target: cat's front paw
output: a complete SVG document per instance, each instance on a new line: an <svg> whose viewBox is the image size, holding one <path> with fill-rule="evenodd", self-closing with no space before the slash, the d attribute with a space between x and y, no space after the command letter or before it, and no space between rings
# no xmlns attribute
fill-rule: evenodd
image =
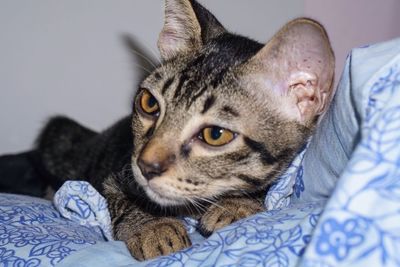
<svg viewBox="0 0 400 267"><path fill-rule="evenodd" d="M127 246L132 256L141 261L176 252L185 248L189 247L191 243L184 225L179 220L172 218L160 218L146 223L142 226L139 232L128 240L127 241Z"/></svg>
<svg viewBox="0 0 400 267"><path fill-rule="evenodd" d="M200 233L204 236L209 236L215 231L230 224L234 222L252 215L257 213L263 211L263 207L262 203L256 200L244 198L228 198L217 202L216 204L210 206L206 213L201 217L199 229Z"/></svg>

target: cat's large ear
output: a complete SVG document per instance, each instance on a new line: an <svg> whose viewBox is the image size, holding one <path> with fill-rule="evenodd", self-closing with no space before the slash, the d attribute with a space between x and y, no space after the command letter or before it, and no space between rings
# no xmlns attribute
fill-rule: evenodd
<svg viewBox="0 0 400 267"><path fill-rule="evenodd" d="M265 88L263 89L271 90L281 98L286 101L282 108L289 112L289 116L296 118L299 122L306 125L313 122L319 114L323 113L332 97L333 91L334 65L334 55L326 32L320 24L312 20L304 18L300 18L289 22L249 61L257 71Z"/></svg>
<svg viewBox="0 0 400 267"><path fill-rule="evenodd" d="M185 54L196 51L201 48L204 43L224 32L226 30L210 12L194 0L165 0L165 13L164 26L159 36L158 45L163 60L167 60L181 54Z"/></svg>

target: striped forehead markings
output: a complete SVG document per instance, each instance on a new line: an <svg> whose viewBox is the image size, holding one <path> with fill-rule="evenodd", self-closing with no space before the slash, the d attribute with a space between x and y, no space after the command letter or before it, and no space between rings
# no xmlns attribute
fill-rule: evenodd
<svg viewBox="0 0 400 267"><path fill-rule="evenodd" d="M157 80L160 80L162 77L160 73L156 71L154 74L154 78Z"/></svg>
<svg viewBox="0 0 400 267"><path fill-rule="evenodd" d="M162 91L161 92L163 96L168 89L169 89L175 78L176 77L171 77L167 79L162 88Z"/></svg>
<svg viewBox="0 0 400 267"><path fill-rule="evenodd" d="M222 112L227 113L234 117L239 117L239 112L235 109L232 107L225 105L224 107L223 105Z"/></svg>
<svg viewBox="0 0 400 267"><path fill-rule="evenodd" d="M177 86L176 86L173 98L176 99L183 94L181 94L182 88L183 86L188 77L186 76L188 75L183 74L179 77L179 81Z"/></svg>
<svg viewBox="0 0 400 267"><path fill-rule="evenodd" d="M201 114L205 114L213 105L215 102L215 97L212 95L208 97L204 103L203 110L202 109Z"/></svg>

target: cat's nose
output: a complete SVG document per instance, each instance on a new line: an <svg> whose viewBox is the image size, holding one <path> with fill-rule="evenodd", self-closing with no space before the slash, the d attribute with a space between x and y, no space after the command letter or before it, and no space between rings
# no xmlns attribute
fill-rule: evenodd
<svg viewBox="0 0 400 267"><path fill-rule="evenodd" d="M146 162L145 160L141 159L138 160L138 165L141 171L143 176L148 180L150 180L158 176L161 176L164 172L168 170L168 165L163 162Z"/></svg>

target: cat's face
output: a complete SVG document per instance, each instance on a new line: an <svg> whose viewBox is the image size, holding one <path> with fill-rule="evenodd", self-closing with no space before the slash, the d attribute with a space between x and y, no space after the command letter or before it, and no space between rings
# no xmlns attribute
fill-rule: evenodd
<svg viewBox="0 0 400 267"><path fill-rule="evenodd" d="M132 169L137 182L151 199L163 206L180 205L203 199L210 199L225 194L240 194L263 190L286 166L309 136L318 115L324 109L329 98L333 69L332 56L329 44L316 45L324 50L303 53L287 44L300 33L295 24L305 27L305 32L317 33L316 42L327 41L325 34L318 24L305 20L289 23L276 37L277 45L272 41L265 46L246 38L227 33L215 18L195 1L166 1L166 22L159 40L159 47L164 63L143 81L135 98L135 106L132 117L134 140L134 149L132 157Z"/></svg>

